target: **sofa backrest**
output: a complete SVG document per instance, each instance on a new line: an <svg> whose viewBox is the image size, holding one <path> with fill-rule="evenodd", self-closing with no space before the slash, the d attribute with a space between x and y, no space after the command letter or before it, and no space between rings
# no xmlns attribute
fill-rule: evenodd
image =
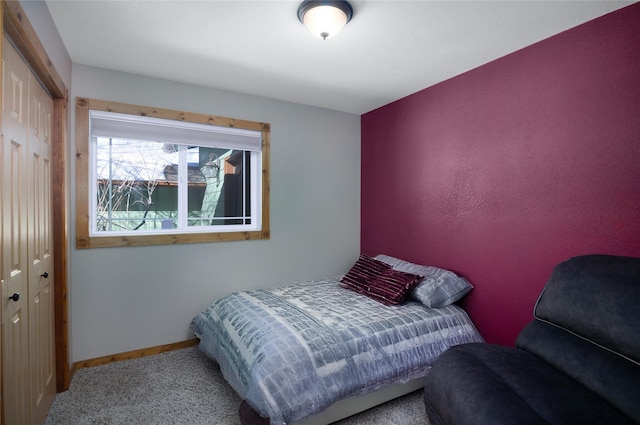
<svg viewBox="0 0 640 425"><path fill-rule="evenodd" d="M516 345L542 358L604 398L636 422L640 423L640 258L636 258L602 255L590 255L572 258L556 266L535 307L533 322L526 326L517 339Z"/></svg>

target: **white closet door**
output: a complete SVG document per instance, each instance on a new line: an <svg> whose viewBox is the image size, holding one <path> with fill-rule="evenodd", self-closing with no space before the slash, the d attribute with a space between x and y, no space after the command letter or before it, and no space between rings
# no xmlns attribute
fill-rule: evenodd
<svg viewBox="0 0 640 425"><path fill-rule="evenodd" d="M3 305L2 326L4 419L6 424L43 424L55 396L55 372L53 270L51 198L51 141L53 102L11 44L3 36L2 45L3 66L2 171L2 253Z"/></svg>
<svg viewBox="0 0 640 425"><path fill-rule="evenodd" d="M14 49L3 37L2 43L3 61L3 90L2 145L3 155L2 174L3 195L2 204L3 246L2 269L4 283L3 292L3 324L2 328L3 346L3 389L5 424L31 424L30 409L30 392L28 342L28 290L27 223L28 219L27 208L28 181L27 183L28 155L27 139L28 135L28 89L29 69Z"/></svg>
<svg viewBox="0 0 640 425"><path fill-rule="evenodd" d="M55 365L54 329L53 268L51 218L51 130L53 110L53 101L30 72L29 79L29 124L28 147L28 183L29 187L27 207L28 215L27 230L28 234L29 326L30 378L31 386L30 391L32 419L32 424L41 424L45 422L48 411L55 397Z"/></svg>

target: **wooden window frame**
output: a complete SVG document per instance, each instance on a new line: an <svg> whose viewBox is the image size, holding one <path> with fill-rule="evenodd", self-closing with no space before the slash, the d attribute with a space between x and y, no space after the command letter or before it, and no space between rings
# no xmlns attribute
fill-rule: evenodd
<svg viewBox="0 0 640 425"><path fill-rule="evenodd" d="M270 238L269 209L270 124L194 113L78 97L76 101L76 245L77 249L113 247L158 245L247 240L264 240ZM90 134L90 110L96 110L190 122L257 131L261 132L262 142L262 196L261 215L262 225L260 230L252 231L181 233L173 234L110 236L90 236L89 196L90 160L89 154Z"/></svg>

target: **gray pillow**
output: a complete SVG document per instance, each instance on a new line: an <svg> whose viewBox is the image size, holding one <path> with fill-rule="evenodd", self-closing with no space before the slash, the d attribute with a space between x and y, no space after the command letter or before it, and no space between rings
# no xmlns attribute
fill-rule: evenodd
<svg viewBox="0 0 640 425"><path fill-rule="evenodd" d="M411 297L431 308L443 307L454 303L466 295L474 287L467 280L450 271L431 266L427 266L416 264L386 255L380 254L373 258L391 265L396 270L423 276L425 277L412 292Z"/></svg>

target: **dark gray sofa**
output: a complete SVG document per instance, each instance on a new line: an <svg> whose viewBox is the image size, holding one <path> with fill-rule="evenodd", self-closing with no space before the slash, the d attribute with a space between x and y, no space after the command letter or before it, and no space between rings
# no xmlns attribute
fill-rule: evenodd
<svg viewBox="0 0 640 425"><path fill-rule="evenodd" d="M582 424L595 425L640 424L640 259L605 255L591 255L572 258L556 266L534 309L534 320L525 327L516 340L516 348L487 344L466 344L450 348L436 361L426 379L424 395L427 413L432 425L567 425Z"/></svg>

